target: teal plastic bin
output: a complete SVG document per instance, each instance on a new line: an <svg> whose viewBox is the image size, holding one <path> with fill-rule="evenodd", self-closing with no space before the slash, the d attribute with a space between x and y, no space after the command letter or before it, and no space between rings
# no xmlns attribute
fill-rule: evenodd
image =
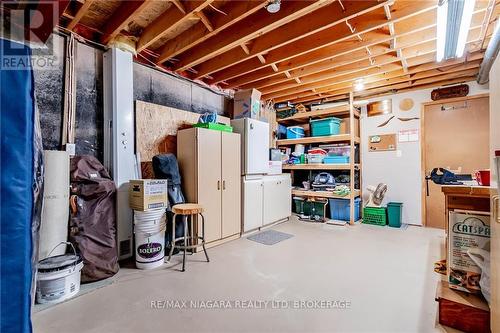
<svg viewBox="0 0 500 333"><path fill-rule="evenodd" d="M327 136L336 135L340 133L340 124L342 119L334 117L328 117L330 118L319 119L310 121L311 128L311 132L312 136Z"/></svg>
<svg viewBox="0 0 500 333"><path fill-rule="evenodd" d="M391 227L400 228L401 226L402 211L403 203L395 202L389 202L387 205L388 225Z"/></svg>

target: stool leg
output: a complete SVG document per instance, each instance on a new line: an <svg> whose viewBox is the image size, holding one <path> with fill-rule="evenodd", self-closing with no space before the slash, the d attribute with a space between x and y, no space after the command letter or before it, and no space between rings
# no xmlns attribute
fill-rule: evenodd
<svg viewBox="0 0 500 333"><path fill-rule="evenodd" d="M167 261L170 262L171 257L173 253L175 245L175 241L176 221L177 214L174 214L173 219L172 232L172 236L170 244L170 249L168 259Z"/></svg>
<svg viewBox="0 0 500 333"><path fill-rule="evenodd" d="M189 245L194 245L194 238L193 238L195 234L194 227L193 214L189 215L189 227L190 225L189 233ZM195 252L192 248L190 251L190 255L194 255L194 251Z"/></svg>
<svg viewBox="0 0 500 333"><path fill-rule="evenodd" d="M210 261L205 247L205 222L204 217L201 213L199 214L202 218L202 244L203 250L205 254L207 262L209 262Z"/></svg>
<svg viewBox="0 0 500 333"><path fill-rule="evenodd" d="M188 227L187 220L187 216L185 215L183 215L184 233L184 240L183 255L183 259L182 270L184 273L185 269L186 254L187 240L187 231Z"/></svg>

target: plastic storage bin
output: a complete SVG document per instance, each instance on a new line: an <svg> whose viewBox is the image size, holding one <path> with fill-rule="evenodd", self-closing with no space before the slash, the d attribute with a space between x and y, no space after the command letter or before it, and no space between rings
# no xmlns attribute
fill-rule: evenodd
<svg viewBox="0 0 500 333"><path fill-rule="evenodd" d="M331 219L345 221L350 221L350 199L329 199L330 211L330 215ZM359 197L354 199L354 221L358 221L360 217L360 208L361 200Z"/></svg>
<svg viewBox="0 0 500 333"><path fill-rule="evenodd" d="M342 120L340 118L332 117L320 119L310 121L311 129L311 136L326 136L335 135L339 134L340 130L340 124Z"/></svg>
<svg viewBox="0 0 500 333"><path fill-rule="evenodd" d="M287 127L287 130L286 135L287 139L294 139L301 138L305 137L305 132L303 128L299 126L289 126L291 127Z"/></svg>
<svg viewBox="0 0 500 333"><path fill-rule="evenodd" d="M298 214L301 214L305 213L305 205L306 201L304 198L300 197L293 197L294 207L294 212Z"/></svg>
<svg viewBox="0 0 500 333"><path fill-rule="evenodd" d="M363 211L363 223L370 224L385 226L387 221L386 216L386 208L382 207L378 208L379 207L365 207Z"/></svg>
<svg viewBox="0 0 500 333"><path fill-rule="evenodd" d="M348 164L350 160L349 156L327 156L323 159L323 163L328 164Z"/></svg>
<svg viewBox="0 0 500 333"><path fill-rule="evenodd" d="M344 145L342 146L332 146L327 149L328 151L328 155L333 156L350 156L350 146L348 145Z"/></svg>
<svg viewBox="0 0 500 333"><path fill-rule="evenodd" d="M322 163L325 157L325 155L321 154L309 154L307 155L308 161L308 163Z"/></svg>
<svg viewBox="0 0 500 333"><path fill-rule="evenodd" d="M314 210L314 214L324 218L325 212L325 205L326 201L311 201L306 199L302 197L293 197L294 205L294 212L298 214L302 214L306 216L310 216Z"/></svg>
<svg viewBox="0 0 500 333"><path fill-rule="evenodd" d="M388 225L392 227L399 228L401 227L401 223L402 211L403 203L395 202L388 202L387 207Z"/></svg>

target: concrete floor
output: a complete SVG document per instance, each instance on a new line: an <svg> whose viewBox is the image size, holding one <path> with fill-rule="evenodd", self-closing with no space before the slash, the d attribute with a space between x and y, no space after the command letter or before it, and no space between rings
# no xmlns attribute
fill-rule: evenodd
<svg viewBox="0 0 500 333"><path fill-rule="evenodd" d="M434 300L436 286L439 276L433 272L433 263L440 258L444 235L441 230L411 227L404 230L366 225L346 227L307 223L293 220L272 228L295 236L270 247L243 238L208 250L212 262L206 263L201 253L188 257L187 272L178 272L180 256L174 256L175 267L168 266L152 271L142 271L122 268L112 284L63 303L33 314L34 332L263 332L443 332L436 324L437 304ZM294 301L322 301L350 301L349 309L332 308L343 303L330 303L331 309L313 309L299 308L284 309L286 303L290 307L297 305ZM190 301L231 301L232 309L189 309ZM159 309L152 308L152 302L167 300L187 301L188 308L181 309L168 307L183 304L154 303ZM267 309L256 308L260 303L236 303L236 301L270 301ZM285 302L280 309L272 309L272 300Z"/></svg>

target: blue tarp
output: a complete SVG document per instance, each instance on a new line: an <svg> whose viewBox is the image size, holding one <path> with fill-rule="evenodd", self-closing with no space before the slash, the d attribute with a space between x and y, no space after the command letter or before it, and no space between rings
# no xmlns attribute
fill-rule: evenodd
<svg viewBox="0 0 500 333"><path fill-rule="evenodd" d="M34 157L34 85L32 69L24 67L16 68L11 66L7 70L4 66L0 69L1 83L0 87L1 93L0 97L1 113L0 124L1 148L0 190L1 200L0 213L1 217L0 226L1 245L0 260L1 324L0 329L2 333L12 332L21 333L32 331L30 314L32 270L31 260L33 251L32 236ZM0 66L14 64L13 59L30 59L30 49L20 44L0 39Z"/></svg>

